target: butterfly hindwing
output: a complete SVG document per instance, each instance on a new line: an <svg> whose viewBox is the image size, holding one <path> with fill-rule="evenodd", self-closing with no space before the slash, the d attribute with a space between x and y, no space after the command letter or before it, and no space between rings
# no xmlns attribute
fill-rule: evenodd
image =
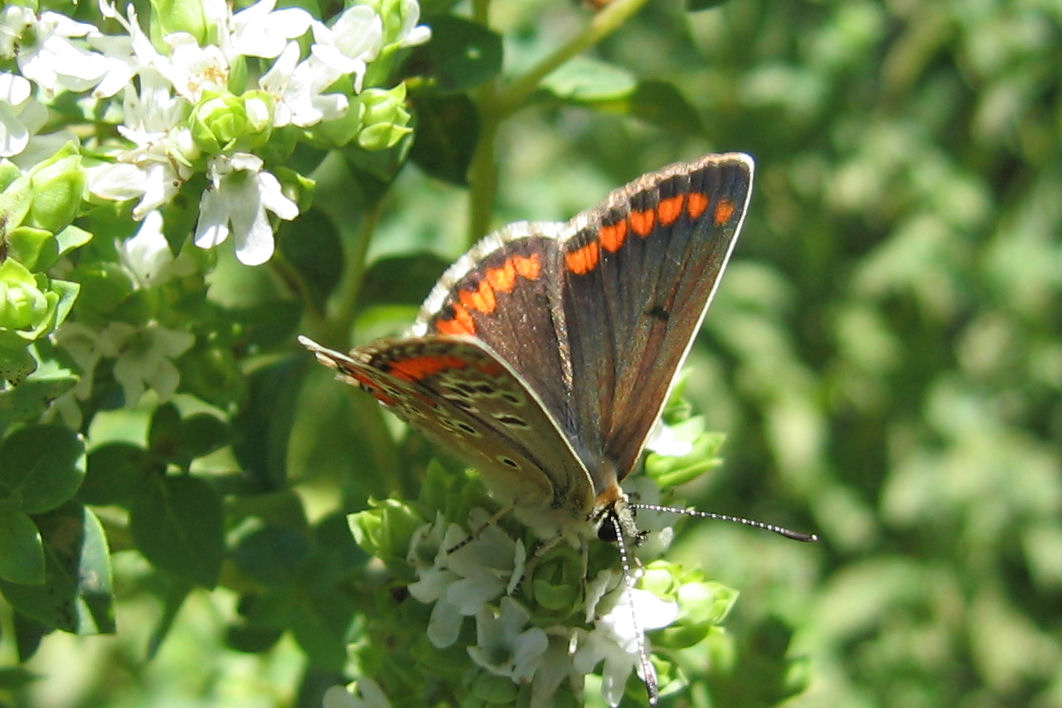
<svg viewBox="0 0 1062 708"><path fill-rule="evenodd" d="M421 338L380 340L345 354L321 346L306 338L299 339L324 364L336 370L340 379L364 389L404 420L437 443L452 450L481 472L490 490L504 503L513 503L521 517L536 527L545 522L546 535L553 535L559 528L583 524L594 502L588 474L537 397L506 364L480 342L467 337L429 335Z"/></svg>

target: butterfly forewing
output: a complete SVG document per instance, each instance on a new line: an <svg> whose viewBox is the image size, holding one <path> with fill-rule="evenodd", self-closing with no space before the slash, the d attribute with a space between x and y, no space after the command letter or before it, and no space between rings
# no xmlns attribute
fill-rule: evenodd
<svg viewBox="0 0 1062 708"><path fill-rule="evenodd" d="M601 468L605 477L595 478L599 490L610 483L609 470L614 469L621 479L634 467L696 334L735 243L749 199L753 164L746 155L713 155L694 163L677 164L646 176L611 195L605 204L573 219L574 235L563 245L563 303L573 375L573 389L582 393L570 399L578 428L572 436L591 474Z"/></svg>

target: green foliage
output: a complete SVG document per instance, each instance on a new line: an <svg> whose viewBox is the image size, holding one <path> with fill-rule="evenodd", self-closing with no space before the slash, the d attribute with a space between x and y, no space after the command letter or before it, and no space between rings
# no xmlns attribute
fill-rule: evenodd
<svg viewBox="0 0 1062 708"><path fill-rule="evenodd" d="M667 490L682 483L683 504L818 531L824 542L813 548L744 528L681 518L671 550L648 565L643 586L683 607L678 623L651 634L664 705L1055 705L1062 701L1062 452L1062 297L1059 35L1062 17L1050 4L955 0L914 3L615 0L598 10L569 3L423 3L420 22L401 1L373 2L381 17L381 48L357 91L347 76L335 83L352 108L332 122L274 127L277 99L248 87L270 63L242 56L226 90L195 100L179 118L190 132L171 135L179 186L164 206L157 261L138 257L128 244L146 225L137 196L100 197L92 174L129 141L118 132L122 99L33 89L49 105L53 145L0 163L0 704L37 705L63 680L63 663L91 668L68 688L70 704L320 705L325 687L368 677L425 691L394 705L441 703L456 681L469 705L528 700L528 690L474 666L461 643L440 650L425 637L433 608L408 596L411 538L438 513L455 520L484 503L481 487L364 397L334 382L294 342L300 332L337 347L402 332L441 270L484 233L515 219L564 219L643 172L711 151L746 150L758 161L754 197L743 237L665 419L694 449L682 458L648 454L645 473ZM209 157L252 151L299 212L294 220L265 212L277 249L262 267L240 264L229 241L209 251L192 245L203 194L218 192L205 167ZM519 593L537 599L543 625L571 615L582 573L578 556L560 548L539 565ZM208 43L221 31L201 2L138 3L155 50L176 29ZM94 3L40 3L115 32ZM0 26L0 72L22 72L11 35ZM432 27L431 42L407 48L400 39L417 22ZM626 700L644 704L644 687L630 680ZM23 105L3 104L4 113L31 124ZM601 546L590 563L616 564L611 548ZM584 702L604 704L592 679Z"/></svg>

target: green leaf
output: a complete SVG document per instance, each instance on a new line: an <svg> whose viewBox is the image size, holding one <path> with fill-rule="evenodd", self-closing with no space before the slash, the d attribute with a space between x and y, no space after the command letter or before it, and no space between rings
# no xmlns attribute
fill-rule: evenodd
<svg viewBox="0 0 1062 708"><path fill-rule="evenodd" d="M302 277L298 284L306 289L306 293L317 308L323 310L327 299L339 281L343 265L343 252L335 222L320 209L310 209L296 220L284 223L277 231L277 245L279 250Z"/></svg>
<svg viewBox="0 0 1062 708"><path fill-rule="evenodd" d="M285 585L296 581L299 574L306 566L314 549L312 544L306 535L295 530L274 525L269 525L243 537L233 552L232 558L238 567L251 578L268 586Z"/></svg>
<svg viewBox="0 0 1062 708"><path fill-rule="evenodd" d="M158 406L153 415L148 433L148 448L152 452L167 460L174 459L182 437L180 414L174 404L169 403Z"/></svg>
<svg viewBox="0 0 1062 708"><path fill-rule="evenodd" d="M703 127L698 112L672 84L657 80L639 80L626 70L596 59L577 57L550 74L543 82L543 88L567 103L586 107L595 110L634 117L672 131L693 134L699 133Z"/></svg>
<svg viewBox="0 0 1062 708"><path fill-rule="evenodd" d="M250 476L261 491L273 490L285 487L287 475L287 451L295 409L296 396L306 369L310 363L305 357L293 357L254 371L247 380L248 393L241 408L233 418L233 450L243 470Z"/></svg>
<svg viewBox="0 0 1062 708"><path fill-rule="evenodd" d="M103 445L92 450L88 455L86 476L77 494L78 499L88 504L104 505L116 504L128 507L132 502L139 488L154 476L164 474L166 466L165 461L138 445L122 442L116 442Z"/></svg>
<svg viewBox="0 0 1062 708"><path fill-rule="evenodd" d="M614 101L627 98L633 94L637 85L636 77L627 70L601 60L580 56L572 59L548 75L542 82L542 87L561 99L572 102L589 104L605 101Z"/></svg>
<svg viewBox="0 0 1062 708"><path fill-rule="evenodd" d="M415 163L432 176L462 186L467 185L467 174L479 136L480 123L478 114L472 101L465 95L458 94L449 96L418 96L415 100L418 120L410 156Z"/></svg>
<svg viewBox="0 0 1062 708"><path fill-rule="evenodd" d="M16 386L0 391L0 422L24 421L36 418L47 409L51 402L75 386L78 379L70 371L51 366L48 373L44 373L43 366Z"/></svg>
<svg viewBox="0 0 1062 708"><path fill-rule="evenodd" d="M58 256L58 243L51 231L28 226L21 226L10 231L7 237L8 256L18 261L30 271L44 271L53 265Z"/></svg>
<svg viewBox="0 0 1062 708"><path fill-rule="evenodd" d="M0 508L0 579L15 583L40 585L44 582L45 564L43 542L37 527L28 515L16 510Z"/></svg>
<svg viewBox="0 0 1062 708"><path fill-rule="evenodd" d="M62 255L72 250L80 247L90 242L94 234L74 225L68 225L57 233L55 236L58 248L58 255Z"/></svg>
<svg viewBox="0 0 1062 708"><path fill-rule="evenodd" d="M35 519L44 541L45 555L45 576L43 585L26 585L0 581L0 592L16 610L50 627L79 634L109 633L114 631L110 560L105 536L99 521L90 510L76 503L71 503Z"/></svg>
<svg viewBox="0 0 1062 708"><path fill-rule="evenodd" d="M440 91L453 92L464 91L492 80L501 73L503 50L500 36L478 23L452 15L439 15L424 19L424 23L432 28L432 36L429 42L413 51L404 68L405 73L425 75L435 79L435 85Z"/></svg>
<svg viewBox="0 0 1062 708"><path fill-rule="evenodd" d="M449 262L430 252L424 252L415 254L387 257L374 261L369 267L364 276L358 304L358 312L377 305L391 305L398 304L419 307L423 299L425 293L429 292L441 273L448 267Z"/></svg>
<svg viewBox="0 0 1062 708"><path fill-rule="evenodd" d="M85 474L84 444L80 436L67 428L51 425L41 425L22 428L12 433L0 443L0 499L9 498L8 506L33 515L55 509L72 497L80 485Z"/></svg>
<svg viewBox="0 0 1062 708"><path fill-rule="evenodd" d="M216 585L224 552L222 507L219 495L211 484L195 477L167 475L156 479L138 489L131 506L129 526L134 542L143 555L154 565L190 582L210 588Z"/></svg>
<svg viewBox="0 0 1062 708"><path fill-rule="evenodd" d="M182 423L182 450L192 459L202 457L223 447L231 441L231 431L229 425L215 416L205 413L199 413L184 419Z"/></svg>

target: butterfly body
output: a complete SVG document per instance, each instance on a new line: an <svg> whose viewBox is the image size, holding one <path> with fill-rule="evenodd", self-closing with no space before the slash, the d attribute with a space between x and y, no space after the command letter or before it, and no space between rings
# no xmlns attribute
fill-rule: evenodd
<svg viewBox="0 0 1062 708"><path fill-rule="evenodd" d="M634 529L620 483L634 469L702 321L737 238L751 193L753 165L749 156L733 153L672 165L615 190L602 204L561 223L517 222L484 238L445 272L427 298L408 336L376 341L345 354L299 338L323 363L337 370L341 379L364 389L414 427L479 469L491 493L541 536L591 536L611 515L626 535Z"/></svg>

